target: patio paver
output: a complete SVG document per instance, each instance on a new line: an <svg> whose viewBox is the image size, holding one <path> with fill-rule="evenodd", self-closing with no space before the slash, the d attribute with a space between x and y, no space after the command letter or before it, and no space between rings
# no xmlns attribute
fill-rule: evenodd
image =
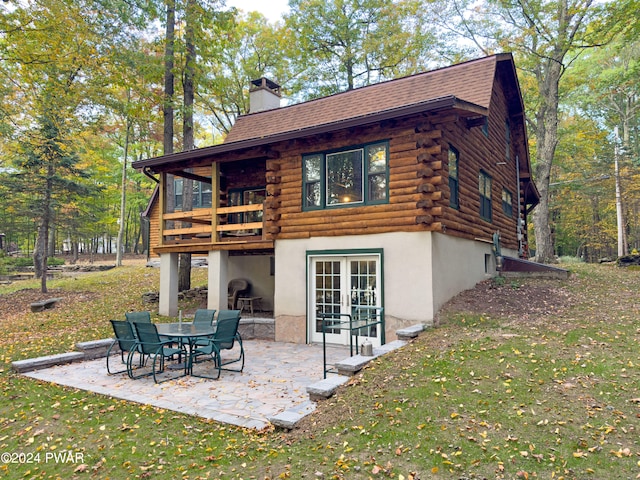
<svg viewBox="0 0 640 480"><path fill-rule="evenodd" d="M246 355L246 361L243 373L223 371L219 380L210 380L192 377L184 377L156 385L151 377L130 380L126 374L107 375L105 358L48 368L24 373L28 377L167 409L252 429L261 429L270 424L269 419L283 412L300 408L307 409L309 400L307 387L323 378L323 354L321 345L298 344L256 340L245 340L244 344ZM348 355L348 348L327 346L328 358L338 360Z"/></svg>

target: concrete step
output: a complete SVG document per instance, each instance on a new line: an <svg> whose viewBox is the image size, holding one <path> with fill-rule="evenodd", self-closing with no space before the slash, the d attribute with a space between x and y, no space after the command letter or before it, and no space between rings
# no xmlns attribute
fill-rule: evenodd
<svg viewBox="0 0 640 480"><path fill-rule="evenodd" d="M354 355L336 363L335 367L340 375L350 376L354 375L364 368L371 360L404 346L408 342L401 340L397 340L373 349L373 356Z"/></svg>
<svg viewBox="0 0 640 480"><path fill-rule="evenodd" d="M421 332L424 331L425 327L423 324L417 324L396 331L396 335L399 340L410 340L414 338L418 337Z"/></svg>

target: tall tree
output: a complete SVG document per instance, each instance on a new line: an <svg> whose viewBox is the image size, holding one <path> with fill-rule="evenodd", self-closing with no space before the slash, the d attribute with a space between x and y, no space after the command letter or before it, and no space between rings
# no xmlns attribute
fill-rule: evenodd
<svg viewBox="0 0 640 480"><path fill-rule="evenodd" d="M163 153L166 155L173 153L174 131L174 104L175 82L174 68L175 66L175 19L176 11L175 0L165 0L166 7L164 67L164 92L163 115Z"/></svg>
<svg viewBox="0 0 640 480"><path fill-rule="evenodd" d="M197 20L195 0L186 0L185 13L185 31L184 35L185 53L183 80L183 151L193 150L194 146L194 110L196 49L195 28L194 24ZM191 288L191 253L181 253L179 259L178 291L185 291ZM182 210L187 211L193 209L193 179L183 178ZM188 228L192 224L185 222L184 227Z"/></svg>
<svg viewBox="0 0 640 480"><path fill-rule="evenodd" d="M238 116L249 112L249 91L250 81L265 76L284 86L294 82L297 75L289 54L291 47L287 29L282 26L273 25L260 13L252 12L244 16L233 12L218 14L218 28L205 31L207 36L200 46L202 52L199 88L197 94L197 98L203 112L210 120L213 131L214 142L219 141L218 134L226 135Z"/></svg>
<svg viewBox="0 0 640 480"><path fill-rule="evenodd" d="M449 12L441 17L457 19L446 26L461 35L486 54L499 50L513 51L522 76L521 82L524 86L525 104L529 112L528 125L535 141L534 171L536 184L541 196L540 202L534 212L533 219L536 243L536 258L542 262L555 262L555 256L552 232L550 226L549 187L553 163L558 141L559 107L565 93L562 82L567 72L575 61L584 51L601 45L609 41L616 29L611 24L611 11L593 0L523 0L516 2L501 0L487 0L480 2L464 1L451 3Z"/></svg>
<svg viewBox="0 0 640 480"><path fill-rule="evenodd" d="M285 16L286 26L298 48L297 62L302 73L299 79L306 96L322 96L350 89L403 75L414 73L436 58L435 39L428 26L423 2L414 0L290 0L290 13Z"/></svg>
<svg viewBox="0 0 640 480"><path fill-rule="evenodd" d="M34 253L36 272L42 279L42 290L46 291L47 242L55 215L55 196L76 189L79 172L74 166L78 159L79 144L76 135L92 117L89 106L94 94L100 90L103 72L100 51L95 48L111 32L107 25L88 14L89 5L61 0L47 0L34 5L18 6L2 18L4 35L2 46L2 74L12 87L10 100L20 98L19 109L14 110L13 121L20 148L16 149L15 164L20 173L28 173L40 181L33 184L39 203L38 235Z"/></svg>
<svg viewBox="0 0 640 480"><path fill-rule="evenodd" d="M609 162L615 174L616 190L619 194L617 202L619 255L628 253L629 215L633 215L636 209L632 208L640 199L637 195L637 172L638 163L631 160L638 157L640 117L640 40L629 41L621 34L615 41L583 58L576 66L576 83L571 96L582 111L599 120L608 129L610 139ZM632 223L638 223L635 218Z"/></svg>

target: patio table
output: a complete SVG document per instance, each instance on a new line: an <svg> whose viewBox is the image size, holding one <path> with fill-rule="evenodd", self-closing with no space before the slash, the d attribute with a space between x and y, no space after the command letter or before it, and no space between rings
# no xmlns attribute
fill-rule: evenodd
<svg viewBox="0 0 640 480"><path fill-rule="evenodd" d="M187 360L187 371L190 375L192 371L192 354L195 347L195 343L197 339L214 335L216 330L215 324L211 325L196 324L184 322L174 323L160 323L156 324L159 336L165 337L176 338L185 344L189 346L189 357Z"/></svg>

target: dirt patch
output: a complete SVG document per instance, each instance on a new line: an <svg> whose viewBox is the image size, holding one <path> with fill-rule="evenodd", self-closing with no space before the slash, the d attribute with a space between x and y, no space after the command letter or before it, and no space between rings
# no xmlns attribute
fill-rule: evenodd
<svg viewBox="0 0 640 480"><path fill-rule="evenodd" d="M457 313L466 313L482 315L514 321L532 322L543 316L554 315L561 315L571 306L575 303L567 286L567 281L537 279L533 280L507 280L503 283L498 283L492 279L481 282L471 289L461 293L446 303L436 316L435 325L439 324L442 318Z"/></svg>

